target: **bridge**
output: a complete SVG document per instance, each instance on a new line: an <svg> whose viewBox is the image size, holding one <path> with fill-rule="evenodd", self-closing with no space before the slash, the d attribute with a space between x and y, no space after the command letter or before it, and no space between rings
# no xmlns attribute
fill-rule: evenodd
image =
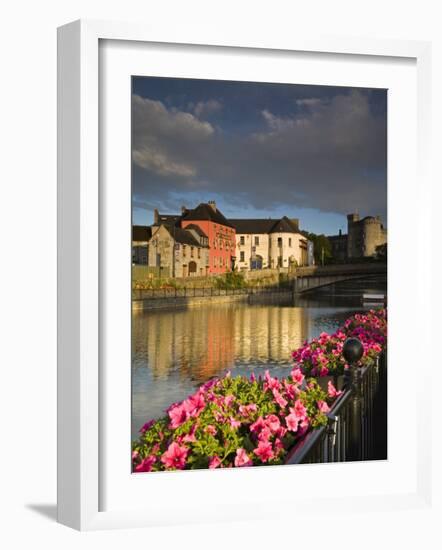
<svg viewBox="0 0 442 550"><path fill-rule="evenodd" d="M292 272L293 282L293 290L294 294L300 294L325 286L338 282L356 279L364 279L371 276L382 275L386 275L387 271L387 263L375 262L377 263L369 263L320 266L302 267L297 268Z"/></svg>

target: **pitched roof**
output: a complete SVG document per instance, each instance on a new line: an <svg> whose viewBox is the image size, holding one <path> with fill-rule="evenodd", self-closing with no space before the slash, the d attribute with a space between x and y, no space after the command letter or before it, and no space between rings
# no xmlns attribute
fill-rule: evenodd
<svg viewBox="0 0 442 550"><path fill-rule="evenodd" d="M207 245L203 245L193 236L191 232L186 230L179 227L175 227L165 224L163 225L171 236L177 243L184 244L191 246L207 248Z"/></svg>
<svg viewBox="0 0 442 550"><path fill-rule="evenodd" d="M285 215L283 218L277 219L267 218L269 219L230 219L231 224L235 227L237 234L266 234L280 232L298 233L299 231L298 227L290 220Z"/></svg>
<svg viewBox="0 0 442 550"><path fill-rule="evenodd" d="M136 225L132 226L132 241L140 242L144 242L149 240L151 238L152 232L151 227L147 226L134 226Z"/></svg>
<svg viewBox="0 0 442 550"><path fill-rule="evenodd" d="M281 232L298 233L299 231L298 227L289 219L285 216L276 222L274 226L271 230L270 233Z"/></svg>
<svg viewBox="0 0 442 550"><path fill-rule="evenodd" d="M197 225L195 224L188 224L185 229L188 230L194 230L199 236L204 238L208 238L204 231Z"/></svg>
<svg viewBox="0 0 442 550"><path fill-rule="evenodd" d="M191 209L187 210L183 213L182 220L189 221L197 221L206 220L211 221L215 223L229 227L233 227L232 223L226 219L219 209L214 208L210 205L206 203L200 203L195 209Z"/></svg>
<svg viewBox="0 0 442 550"><path fill-rule="evenodd" d="M154 224L155 225L160 225L164 224L173 225L179 225L179 223L181 219L181 215L177 214L158 214L158 223Z"/></svg>

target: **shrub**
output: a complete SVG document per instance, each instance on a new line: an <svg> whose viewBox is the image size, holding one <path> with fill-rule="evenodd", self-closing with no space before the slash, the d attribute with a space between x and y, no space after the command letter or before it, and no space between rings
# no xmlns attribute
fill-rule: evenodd
<svg viewBox="0 0 442 550"><path fill-rule="evenodd" d="M247 282L245 281L244 274L237 271L227 272L224 276L222 276L216 279L215 283L215 287L221 289L234 289L243 288L247 287Z"/></svg>

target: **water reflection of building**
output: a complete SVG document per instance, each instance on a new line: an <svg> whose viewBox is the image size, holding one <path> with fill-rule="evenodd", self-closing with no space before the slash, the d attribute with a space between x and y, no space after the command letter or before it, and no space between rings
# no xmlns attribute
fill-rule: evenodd
<svg viewBox="0 0 442 550"><path fill-rule="evenodd" d="M235 357L238 361L246 363L251 362L288 362L290 351L301 345L306 333L306 311L300 308L284 307L257 306L252 308L240 308L235 311L234 319L235 333Z"/></svg>
<svg viewBox="0 0 442 550"><path fill-rule="evenodd" d="M180 378L193 379L197 382L202 382L237 364L276 363L290 363L290 351L301 345L307 334L308 326L307 312L304 308L261 306L248 307L225 304L212 307L134 315L133 326L134 357L137 357L138 364L148 365L155 378L166 378L176 373Z"/></svg>

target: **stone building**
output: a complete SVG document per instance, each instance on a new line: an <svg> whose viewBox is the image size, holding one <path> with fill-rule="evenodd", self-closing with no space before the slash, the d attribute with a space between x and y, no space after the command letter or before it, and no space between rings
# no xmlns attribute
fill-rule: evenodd
<svg viewBox="0 0 442 550"><path fill-rule="evenodd" d="M215 275L232 271L235 259L235 229L232 224L228 221L217 207L215 201L210 201L207 203L200 203L196 208L192 209L182 208L182 213L179 224L184 230L191 226L198 226L207 237L209 244L209 265L208 274Z"/></svg>
<svg viewBox="0 0 442 550"><path fill-rule="evenodd" d="M348 226L347 255L349 258L368 257L373 257L376 253L376 247L387 243L387 231L382 224L379 216L367 216L361 219L359 218L359 214L350 214L347 216Z"/></svg>
<svg viewBox="0 0 442 550"><path fill-rule="evenodd" d="M330 236L328 238L331 244L333 257L339 261L344 261L348 259L372 257L376 256L376 247L387 243L387 231L384 227L379 216L367 216L361 219L358 214L349 214L347 217L348 229L348 233L344 234L340 231L338 235Z"/></svg>
<svg viewBox="0 0 442 550"><path fill-rule="evenodd" d="M148 241L150 240L152 233L151 227L147 226L132 226L132 263L136 265L148 265Z"/></svg>
<svg viewBox="0 0 442 550"><path fill-rule="evenodd" d="M327 237L330 243L332 255L334 259L340 262L344 262L347 258L347 240L348 242L347 234L343 234L341 229L339 230L339 234Z"/></svg>
<svg viewBox="0 0 442 550"><path fill-rule="evenodd" d="M236 265L239 270L261 269L270 268L308 265L308 241L299 231L299 221L295 219L291 220L285 216L279 219L229 219L236 231Z"/></svg>
<svg viewBox="0 0 442 550"><path fill-rule="evenodd" d="M148 266L160 268L160 273L164 272L164 276L177 277L202 276L208 275L209 265L209 252L208 237L199 227L195 226L184 229L168 223L152 226L152 236L148 244Z"/></svg>

